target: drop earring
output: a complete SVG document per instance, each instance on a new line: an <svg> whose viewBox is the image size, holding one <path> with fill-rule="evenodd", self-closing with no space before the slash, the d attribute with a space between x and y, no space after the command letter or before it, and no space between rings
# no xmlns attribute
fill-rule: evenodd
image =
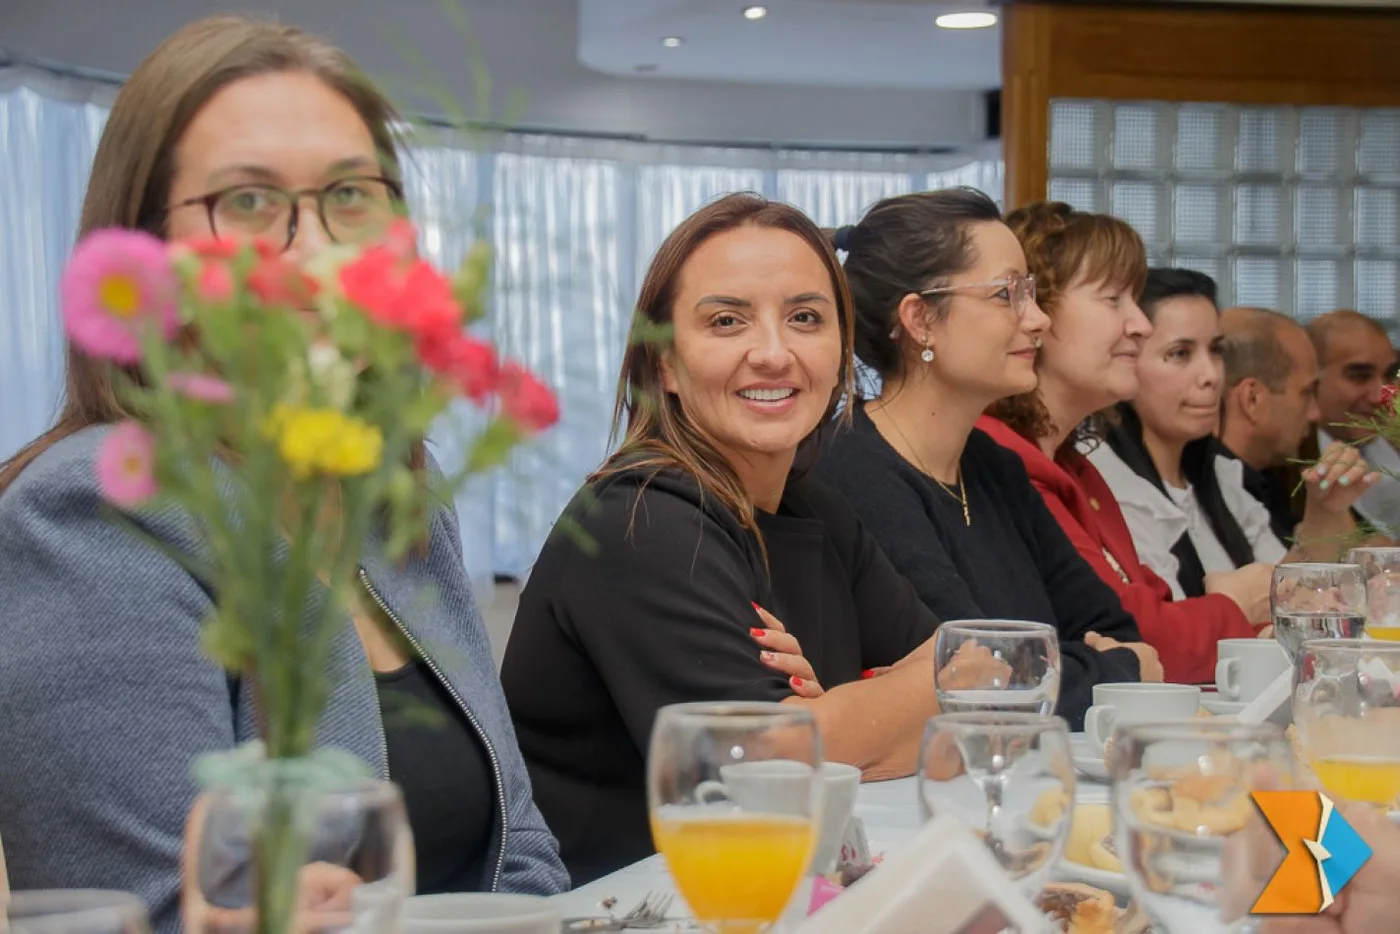
<svg viewBox="0 0 1400 934"><path fill-rule="evenodd" d="M923 349L920 355L920 359L925 363L931 363L935 358L935 354L933 349L929 345L925 344Z"/></svg>

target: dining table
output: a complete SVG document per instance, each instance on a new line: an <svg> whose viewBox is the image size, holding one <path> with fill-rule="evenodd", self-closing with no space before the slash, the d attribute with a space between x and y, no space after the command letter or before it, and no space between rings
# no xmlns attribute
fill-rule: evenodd
<svg viewBox="0 0 1400 934"><path fill-rule="evenodd" d="M676 889L662 855L655 854L554 898L564 918L622 916L649 895L674 894L667 915L667 922L653 931L697 931L689 920L694 916ZM863 824L871 856L877 860L911 840L917 833L922 822L918 798L918 781L915 776L886 781L864 782L859 787L854 813ZM1077 776L1075 805L1108 803L1109 785L1082 775ZM1052 879L1074 880L1077 876L1072 867L1064 866L1052 871Z"/></svg>

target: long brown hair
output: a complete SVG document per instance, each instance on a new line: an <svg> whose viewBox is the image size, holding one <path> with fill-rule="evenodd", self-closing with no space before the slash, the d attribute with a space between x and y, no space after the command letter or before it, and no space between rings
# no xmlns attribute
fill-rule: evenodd
<svg viewBox="0 0 1400 934"><path fill-rule="evenodd" d="M1109 215L1078 211L1063 202L1038 201L1015 210L1005 220L1022 245L1030 272L1035 278L1037 302L1053 322L1064 292L1077 282L1106 282L1128 288L1136 298L1142 294L1148 271L1145 246L1139 234L1128 223ZM1033 443L1056 432L1056 428L1038 390L998 400L987 411ZM1091 424L1067 435L1057 456L1093 432Z"/></svg>
<svg viewBox="0 0 1400 934"><path fill-rule="evenodd" d="M364 76L349 56L334 46L295 27L224 14L201 19L172 34L136 68L116 98L97 147L79 224L79 237L106 227L135 228L164 237L167 205L175 170L174 150L193 117L215 93L237 80L267 73L306 72L316 76L354 106L369 129L387 177L400 177L393 126L397 118L393 106ZM89 426L120 421L129 415L116 393L111 365L81 354L68 346L65 401L56 424L0 466L0 495L27 465L59 441ZM421 444L416 445L410 463L419 468L425 457ZM127 376L140 380L139 370L129 367Z"/></svg>
<svg viewBox="0 0 1400 934"><path fill-rule="evenodd" d="M665 390L662 360L673 347L671 328L679 280L685 264L702 244L717 235L746 225L785 231L798 236L816 252L831 276L842 343L842 360L839 380L822 421L799 445L798 464L815 455L823 426L831 419L841 398L853 392L853 302L836 256L823 232L797 208L750 193L730 194L698 210L673 230L657 251L644 280L633 316L629 346L623 359L613 420L612 441L622 436L621 446L589 480L593 482L624 470L658 471L677 468L697 480L703 493L711 495L738 518L743 527L758 536L752 504L736 472L719 449L715 439L688 416L677 399Z"/></svg>

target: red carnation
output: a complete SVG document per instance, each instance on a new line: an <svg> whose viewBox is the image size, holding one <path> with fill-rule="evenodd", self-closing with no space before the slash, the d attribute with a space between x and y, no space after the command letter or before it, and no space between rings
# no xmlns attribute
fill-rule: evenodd
<svg viewBox="0 0 1400 934"><path fill-rule="evenodd" d="M525 368L513 362L502 366L500 376L500 395L503 412L523 430L528 433L541 432L558 422L560 414L558 403L552 391Z"/></svg>
<svg viewBox="0 0 1400 934"><path fill-rule="evenodd" d="M264 304L279 305L294 308L304 308L312 304L319 289L319 284L294 264L279 256L270 258L263 257L248 275L247 286Z"/></svg>
<svg viewBox="0 0 1400 934"><path fill-rule="evenodd" d="M450 281L430 264L420 260L405 261L388 246L381 245L368 249L340 269L339 278L342 290L349 301L364 309L371 319L384 326L408 332L422 345L448 340L460 330L463 318L461 310L455 299Z"/></svg>
<svg viewBox="0 0 1400 934"><path fill-rule="evenodd" d="M1395 414L1395 402L1398 392L1400 392L1394 384L1384 384L1381 389L1377 410L1383 414L1387 415L1391 415Z"/></svg>
<svg viewBox="0 0 1400 934"><path fill-rule="evenodd" d="M187 253L208 260L232 260L243 246L237 239L221 239L211 235L204 235L177 240L172 245L172 251Z"/></svg>
<svg viewBox="0 0 1400 934"><path fill-rule="evenodd" d="M463 394L477 404L483 404L498 387L500 374L494 349L489 344L459 332L448 337L421 339L418 344L419 355L426 366L460 389Z"/></svg>

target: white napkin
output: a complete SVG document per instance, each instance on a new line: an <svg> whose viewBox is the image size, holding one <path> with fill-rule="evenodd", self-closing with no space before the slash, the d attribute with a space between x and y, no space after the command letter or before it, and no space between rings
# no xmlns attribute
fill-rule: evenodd
<svg viewBox="0 0 1400 934"><path fill-rule="evenodd" d="M978 838L952 817L943 816L926 823L911 842L886 856L883 862L797 928L795 934L952 934L975 930L1007 929L1025 934L1048 934L1055 929L1051 920L1016 888ZM998 923L987 928L988 915L1001 916Z"/></svg>
<svg viewBox="0 0 1400 934"><path fill-rule="evenodd" d="M1258 724L1270 721L1286 728L1292 723L1292 705L1294 670L1290 667L1280 673L1274 681L1253 700L1248 703L1235 717L1238 722L1248 724Z"/></svg>

